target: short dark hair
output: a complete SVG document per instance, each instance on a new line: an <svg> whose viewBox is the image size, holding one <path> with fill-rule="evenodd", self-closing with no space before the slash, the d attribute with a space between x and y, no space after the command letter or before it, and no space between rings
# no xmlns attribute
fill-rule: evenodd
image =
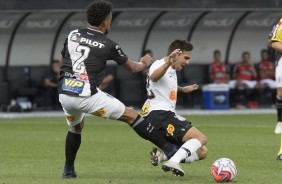
<svg viewBox="0 0 282 184"><path fill-rule="evenodd" d="M242 54L242 59L245 55L249 55L250 57L250 52L248 51L244 51Z"/></svg>
<svg viewBox="0 0 282 184"><path fill-rule="evenodd" d="M145 56L147 54L152 55L153 54L152 50L148 49L146 50L144 50L142 54L142 56Z"/></svg>
<svg viewBox="0 0 282 184"><path fill-rule="evenodd" d="M262 48L261 53L268 53L268 50L267 49L263 49Z"/></svg>
<svg viewBox="0 0 282 184"><path fill-rule="evenodd" d="M94 0L87 8L87 21L90 25L94 26L98 26L102 24L102 23L106 18L112 11L112 3L107 0Z"/></svg>
<svg viewBox="0 0 282 184"><path fill-rule="evenodd" d="M178 39L176 40L175 40L170 44L168 49L167 56L171 54L175 49L180 49L182 51L191 51L193 50L193 46L189 41L185 40L182 40Z"/></svg>
<svg viewBox="0 0 282 184"><path fill-rule="evenodd" d="M215 50L213 54L215 56L217 54L221 54L220 50Z"/></svg>

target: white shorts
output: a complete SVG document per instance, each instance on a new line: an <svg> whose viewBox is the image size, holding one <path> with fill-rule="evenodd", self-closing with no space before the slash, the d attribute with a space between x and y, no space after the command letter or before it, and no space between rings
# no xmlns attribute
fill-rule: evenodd
<svg viewBox="0 0 282 184"><path fill-rule="evenodd" d="M265 85L272 89L276 89L277 86L276 81L275 81L271 79L263 79L259 81L261 82L260 83L263 85Z"/></svg>
<svg viewBox="0 0 282 184"><path fill-rule="evenodd" d="M278 65L276 67L275 76L277 87L281 88L282 86L282 57L281 57L278 62Z"/></svg>
<svg viewBox="0 0 282 184"><path fill-rule="evenodd" d="M253 81L246 80L242 80L242 82L246 84L250 89L253 89L257 83L257 81L251 80ZM229 81L229 88L234 89L235 87L235 83L236 85L237 80L233 80Z"/></svg>
<svg viewBox="0 0 282 184"><path fill-rule="evenodd" d="M123 114L125 110L125 105L117 99L106 93L100 90L99 89L97 93L96 94L89 97L78 97L61 94L59 96L59 100L63 108L66 118L67 122L69 126L74 126L81 122L83 118L85 113L91 114L97 116L103 117L105 118L116 119L120 118Z"/></svg>

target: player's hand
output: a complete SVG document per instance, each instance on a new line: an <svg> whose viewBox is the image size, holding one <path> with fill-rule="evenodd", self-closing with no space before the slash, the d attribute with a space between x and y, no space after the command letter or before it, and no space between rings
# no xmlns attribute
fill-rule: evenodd
<svg viewBox="0 0 282 184"><path fill-rule="evenodd" d="M144 64L146 67L149 67L152 63L153 62L153 58L148 54L144 55L146 56L141 57L140 62Z"/></svg>
<svg viewBox="0 0 282 184"><path fill-rule="evenodd" d="M183 52L179 49L177 49L173 51L168 57L168 59L170 63L171 64L177 61L177 60L181 54Z"/></svg>
<svg viewBox="0 0 282 184"><path fill-rule="evenodd" d="M196 84L192 84L194 85L191 85L183 87L183 90L181 90L185 93L189 93L198 89L199 87L200 86Z"/></svg>

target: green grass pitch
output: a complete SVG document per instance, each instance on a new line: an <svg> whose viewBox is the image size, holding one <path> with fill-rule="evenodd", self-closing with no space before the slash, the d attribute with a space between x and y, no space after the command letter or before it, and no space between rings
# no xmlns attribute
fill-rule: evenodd
<svg viewBox="0 0 282 184"><path fill-rule="evenodd" d="M64 146L65 138L68 128L63 117L0 119L0 184L70 184L74 183L87 184L157 184L202 184L215 183L210 173L212 162L221 157L227 157L232 159L238 167L238 175L233 183L252 184L282 184L282 161L276 161L276 155L280 146L280 136L274 134L274 129L276 117L274 114L261 114L257 115L192 115L187 118L208 137L208 157L202 161L182 165L186 173L185 177L176 177L169 173L163 172L160 166L154 168L149 161L149 152L153 146L151 143L140 138L125 123L93 117L86 117L86 124L82 138L82 142L76 161L76 170L79 178L73 179L62 179L61 174L64 163Z"/></svg>

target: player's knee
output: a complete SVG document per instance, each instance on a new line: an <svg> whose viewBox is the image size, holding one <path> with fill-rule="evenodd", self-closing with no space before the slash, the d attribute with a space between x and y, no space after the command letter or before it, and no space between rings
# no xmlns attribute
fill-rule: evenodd
<svg viewBox="0 0 282 184"><path fill-rule="evenodd" d="M199 140L203 146L204 145L207 143L207 139L206 136L201 136L199 139Z"/></svg>
<svg viewBox="0 0 282 184"><path fill-rule="evenodd" d="M277 96L281 98L282 100L282 88L277 88Z"/></svg>
<svg viewBox="0 0 282 184"><path fill-rule="evenodd" d="M200 160L205 159L207 157L208 151L207 147L205 146L203 146L200 148L199 149L197 152L199 159Z"/></svg>
<svg viewBox="0 0 282 184"><path fill-rule="evenodd" d="M84 118L80 123L74 126L73 126L70 128L73 133L81 133L84 127Z"/></svg>
<svg viewBox="0 0 282 184"><path fill-rule="evenodd" d="M279 101L282 101L282 93L281 96L277 94L276 98L278 102Z"/></svg>
<svg viewBox="0 0 282 184"><path fill-rule="evenodd" d="M124 112L123 115L118 119L125 122L129 124L132 124L136 118L138 114L137 113L134 109L127 107L126 107Z"/></svg>

